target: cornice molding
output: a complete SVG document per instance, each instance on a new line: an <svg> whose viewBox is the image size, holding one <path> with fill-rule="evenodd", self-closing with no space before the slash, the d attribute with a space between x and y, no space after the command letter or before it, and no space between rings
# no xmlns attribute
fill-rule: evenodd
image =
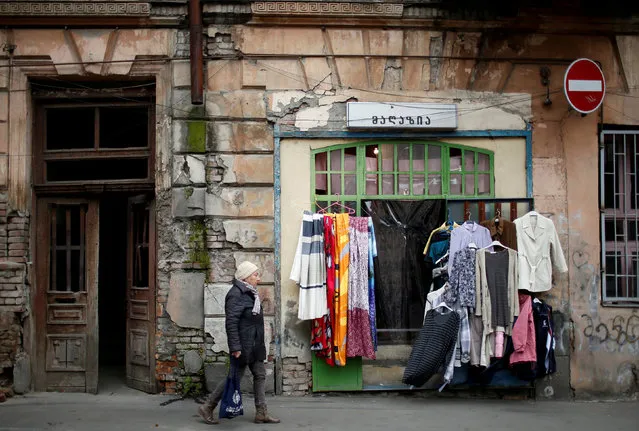
<svg viewBox="0 0 639 431"><path fill-rule="evenodd" d="M17 16L27 16L31 17L36 16L64 16L68 17L83 16L122 16L145 17L150 15L151 9L150 3L144 2L74 2L67 1L53 2L22 2L10 1L0 3L0 15Z"/></svg>
<svg viewBox="0 0 639 431"><path fill-rule="evenodd" d="M399 3L367 3L347 2L297 1L285 1L258 1L251 4L252 11L255 16L283 15L294 16L364 16L369 17L373 16L386 17L401 17L403 13L403 4Z"/></svg>

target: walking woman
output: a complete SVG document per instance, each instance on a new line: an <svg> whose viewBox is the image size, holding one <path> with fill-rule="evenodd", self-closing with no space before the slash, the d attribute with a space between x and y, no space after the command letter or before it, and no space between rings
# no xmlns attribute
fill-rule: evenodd
<svg viewBox="0 0 639 431"><path fill-rule="evenodd" d="M225 303L225 324L228 341L229 351L233 357L239 359L239 367L238 374L241 379L248 365L253 375L254 393L256 410L255 423L280 423L279 419L269 416L267 409L265 397L265 367L266 351L264 339L264 318L259 296L256 287L260 280L258 267L251 262L243 261L237 268L232 286L226 296ZM218 420L214 417L213 412L221 399L226 380L222 380L210 395L206 403L198 409L198 413L207 424L219 424Z"/></svg>

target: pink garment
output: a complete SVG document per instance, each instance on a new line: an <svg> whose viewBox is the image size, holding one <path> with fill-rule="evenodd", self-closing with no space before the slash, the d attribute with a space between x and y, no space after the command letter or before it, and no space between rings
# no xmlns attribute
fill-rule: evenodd
<svg viewBox="0 0 639 431"><path fill-rule="evenodd" d="M518 318L513 327L512 334L512 338L514 350L510 357L510 365L523 362L532 362L536 363L537 359L536 352L536 343L535 328L532 310L532 300L530 295L519 293L520 312Z"/></svg>
<svg viewBox="0 0 639 431"><path fill-rule="evenodd" d="M497 331L495 335L495 358L499 358L503 357L504 347L504 332L502 331Z"/></svg>

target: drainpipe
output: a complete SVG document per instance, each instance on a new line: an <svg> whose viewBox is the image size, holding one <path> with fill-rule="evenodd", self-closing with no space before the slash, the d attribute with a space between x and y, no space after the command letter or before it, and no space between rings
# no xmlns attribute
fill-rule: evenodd
<svg viewBox="0 0 639 431"><path fill-rule="evenodd" d="M190 50L191 86L191 103L194 105L203 105L203 39L202 10L200 0L189 0L189 12Z"/></svg>

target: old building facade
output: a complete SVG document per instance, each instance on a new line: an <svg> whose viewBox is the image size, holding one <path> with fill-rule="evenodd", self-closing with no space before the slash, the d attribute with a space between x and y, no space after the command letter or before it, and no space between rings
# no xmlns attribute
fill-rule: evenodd
<svg viewBox="0 0 639 431"><path fill-rule="evenodd" d="M639 390L639 293L637 289L636 142L639 135L639 10L614 1L606 14L596 14L586 1L534 2L520 8L501 2L487 9L469 2L335 1L47 1L14 0L0 3L0 362L0 387L21 393L27 390L97 391L103 379L115 373L133 387L149 392L195 393L227 372L223 304L237 262L249 259L263 268L261 291L267 319L269 391L299 396L341 380L350 389L400 388L398 371L410 345L379 346L378 361L355 362L343 376L312 365L308 324L297 320L298 289L289 277L303 211L338 194L340 201L360 203L368 197L397 196L412 200L441 199L454 205L471 202L471 211L485 211L478 201L522 201L518 214L530 206L554 220L569 268L568 274L556 274L553 290L542 296L554 309L558 373L536 383L538 397L616 398L634 396ZM450 131L362 130L347 127L347 102L455 104L457 127ZM607 81L603 107L585 116L569 107L562 85L567 66L580 57L597 61ZM377 192L367 193L367 146L394 153L394 184L386 191L380 168ZM437 152L438 169L398 169L426 147ZM465 154L475 160L474 168L460 167Z"/></svg>

